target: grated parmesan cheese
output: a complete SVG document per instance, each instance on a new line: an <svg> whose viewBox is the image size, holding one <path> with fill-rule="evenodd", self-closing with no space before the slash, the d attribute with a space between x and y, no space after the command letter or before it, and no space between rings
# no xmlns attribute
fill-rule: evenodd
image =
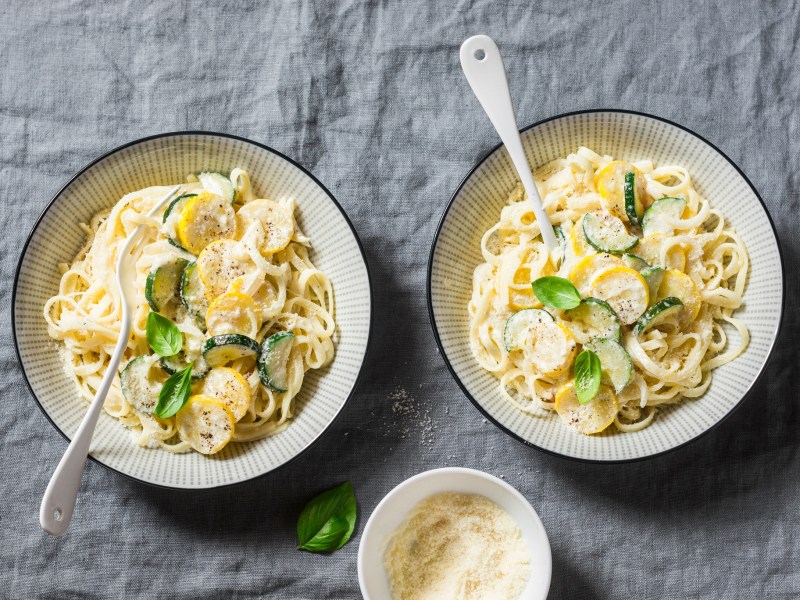
<svg viewBox="0 0 800 600"><path fill-rule="evenodd" d="M404 524L391 537L384 561L394 600L515 600L519 597L526 585L531 573L530 554L516 523L508 513L483 496L454 493L440 493L432 496L419 503L412 511Z"/></svg>

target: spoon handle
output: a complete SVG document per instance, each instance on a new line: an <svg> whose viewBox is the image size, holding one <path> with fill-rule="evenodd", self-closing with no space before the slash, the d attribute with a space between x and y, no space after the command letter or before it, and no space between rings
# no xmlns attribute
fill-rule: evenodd
<svg viewBox="0 0 800 600"><path fill-rule="evenodd" d="M40 524L43 530L54 536L61 536L67 531L73 514L84 467L95 427L106 397L123 354L130 334L130 324L123 323L120 337L101 384L86 414L50 480L42 499L40 510Z"/></svg>
<svg viewBox="0 0 800 600"><path fill-rule="evenodd" d="M552 225L544 208L533 179L530 167L522 145L513 108L503 60L496 44L488 35L477 35L466 40L462 45L460 51L460 58L463 71L473 91L500 137L516 169L528 197L532 203L535 216L540 226L543 240L548 252L552 252L557 246L557 242Z"/></svg>

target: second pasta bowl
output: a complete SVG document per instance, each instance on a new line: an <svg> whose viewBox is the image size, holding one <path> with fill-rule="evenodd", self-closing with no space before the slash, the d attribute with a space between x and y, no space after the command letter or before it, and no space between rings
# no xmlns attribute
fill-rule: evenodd
<svg viewBox="0 0 800 600"><path fill-rule="evenodd" d="M626 461L656 455L690 442L723 420L741 402L764 370L780 325L784 294L782 261L774 228L762 200L741 171L719 150L689 130L659 118L626 111L600 110L574 113L548 119L523 130L522 141L552 219L559 225L562 242L554 261L549 261L507 153L497 146L464 179L444 213L430 255L428 287L431 320L442 354L463 391L486 416L518 440L556 454L589 461ZM581 399L579 382L598 382L602 364L602 385Z"/></svg>

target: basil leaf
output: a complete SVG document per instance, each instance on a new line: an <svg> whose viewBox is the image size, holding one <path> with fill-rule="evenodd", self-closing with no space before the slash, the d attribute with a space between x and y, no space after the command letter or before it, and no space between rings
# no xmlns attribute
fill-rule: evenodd
<svg viewBox="0 0 800 600"><path fill-rule="evenodd" d="M193 362L185 368L171 375L164 383L160 392L158 402L154 412L157 417L162 418L168 418L176 414L187 402L191 392L191 377Z"/></svg>
<svg viewBox="0 0 800 600"><path fill-rule="evenodd" d="M532 283L533 290L538 299L545 305L552 308L561 309L569 309L577 307L580 302L580 295L578 291L571 282L566 279L555 276L547 276L539 278Z"/></svg>
<svg viewBox="0 0 800 600"><path fill-rule="evenodd" d="M328 520L314 537L298 548L304 550L312 552L323 552L339 548L344 543L342 540L344 536L348 535L349 523L345 518L334 516Z"/></svg>
<svg viewBox="0 0 800 600"><path fill-rule="evenodd" d="M153 351L158 354L165 357L172 356L178 353L182 348L183 339L180 331L175 323L159 314L152 311L148 316L146 327L146 335L148 343Z"/></svg>
<svg viewBox="0 0 800 600"><path fill-rule="evenodd" d="M580 404L586 404L592 401L597 394L599 390L601 379L601 363L599 358L592 350L583 350L577 357L574 364L574 373L576 393Z"/></svg>
<svg viewBox="0 0 800 600"><path fill-rule="evenodd" d="M355 527L357 512L356 500L350 482L345 482L318 495L307 504L300 515L297 522L298 549L314 552L324 552L338 550L349 540ZM341 521L346 522L346 528L343 528Z"/></svg>

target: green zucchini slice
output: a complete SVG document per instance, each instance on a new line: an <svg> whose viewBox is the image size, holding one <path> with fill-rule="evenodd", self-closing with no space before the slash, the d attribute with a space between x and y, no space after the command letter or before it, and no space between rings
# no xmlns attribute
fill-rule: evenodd
<svg viewBox="0 0 800 600"><path fill-rule="evenodd" d="M619 340L621 336L621 323L618 316L612 307L606 301L593 297L583 298L577 307L568 310L564 313L571 320L567 324L576 339L579 343L584 344L595 338L607 338L615 340Z"/></svg>
<svg viewBox="0 0 800 600"><path fill-rule="evenodd" d="M628 267L641 273L644 270L650 267L649 263L648 263L642 258L634 254L629 253L625 253L622 257L623 261Z"/></svg>
<svg viewBox="0 0 800 600"><path fill-rule="evenodd" d="M166 223L168 219L173 212L177 215L182 211L189 199L196 196L198 194L190 193L183 194L172 200L165 211L162 219L162 223Z"/></svg>
<svg viewBox="0 0 800 600"><path fill-rule="evenodd" d="M622 220L606 212L591 212L583 216L583 229L586 239L594 248L600 252L615 254L622 254L635 247L639 240L637 237L629 234Z"/></svg>
<svg viewBox="0 0 800 600"><path fill-rule="evenodd" d="M202 352L204 360L212 367L222 366L234 360L245 357L257 357L259 353L259 347L258 342L246 336L239 334L226 334L209 337L204 343Z"/></svg>
<svg viewBox="0 0 800 600"><path fill-rule="evenodd" d="M546 322L553 322L553 317L548 311L540 309L532 308L518 311L509 317L504 328L504 343L506 350L510 352L519 348L522 333L531 327Z"/></svg>
<svg viewBox="0 0 800 600"><path fill-rule="evenodd" d="M149 372L152 365L152 356L144 355L133 358L123 369L120 374L121 391L125 400L137 410L144 413L153 413L159 400L160 387L153 384L150 379Z"/></svg>
<svg viewBox="0 0 800 600"><path fill-rule="evenodd" d="M675 297L668 297L659 301L646 310L644 314L640 317L634 326L633 333L638 336L652 327L657 325L663 322L667 319L679 313L683 310L684 306L683 302L679 299Z"/></svg>
<svg viewBox="0 0 800 600"><path fill-rule="evenodd" d="M162 357L159 362L162 369L170 375L172 375L186 368L191 361L189 361L182 350L177 354L170 357ZM210 367L204 358L201 356L193 361L193 365L191 379L195 381L201 379L206 376L210 369Z"/></svg>
<svg viewBox="0 0 800 600"><path fill-rule="evenodd" d="M557 240L559 245L558 259L558 263L556 266L558 269L564 261L566 257L567 241L562 226L554 226L553 229Z"/></svg>
<svg viewBox="0 0 800 600"><path fill-rule="evenodd" d="M681 217L686 207L686 202L683 198L673 197L666 197L655 201L647 210L644 216L642 225L643 231L643 235L647 236L658 233L669 235L674 235L674 225Z"/></svg>
<svg viewBox="0 0 800 600"><path fill-rule="evenodd" d="M616 393L620 393L632 381L634 373L633 363L628 353L619 342L611 339L598 338L587 343L586 348L594 352L600 360L602 377L601 382L614 388Z"/></svg>
<svg viewBox="0 0 800 600"><path fill-rule="evenodd" d="M636 175L633 171L625 174L624 185L624 201L626 213L631 224L637 226L641 224L641 220L645 212L644 208L643 199L636 192Z"/></svg>
<svg viewBox="0 0 800 600"><path fill-rule="evenodd" d="M162 221L164 223L171 219L177 226L177 222L180 218L180 214L185 206L191 198L197 195L193 193L187 193L179 196L172 201L170 203L164 213ZM167 241L173 246L182 250L188 252L180 243L178 240L171 237L167 237Z"/></svg>
<svg viewBox="0 0 800 600"><path fill-rule="evenodd" d="M189 313L197 320L202 330L206 332L206 324L205 320L209 305L206 294L206 290L199 276L197 269L196 262L192 262L187 264L183 272L180 284L180 294L181 300Z"/></svg>
<svg viewBox="0 0 800 600"><path fill-rule="evenodd" d="M162 312L172 300L179 297L181 280L184 270L188 263L184 258L174 257L161 264L152 268L148 274L145 284L145 297L151 309L156 312Z"/></svg>
<svg viewBox="0 0 800 600"><path fill-rule="evenodd" d="M289 357L295 336L292 332L283 331L271 335L264 341L258 363L260 380L264 386L278 392L286 392L288 388L288 377L287 369Z"/></svg>
<svg viewBox="0 0 800 600"><path fill-rule="evenodd" d="M235 189L230 179L222 174L214 172L203 172L198 175L198 179L205 190L214 194L224 197L232 204L235 202Z"/></svg>
<svg viewBox="0 0 800 600"><path fill-rule="evenodd" d="M665 269L659 266L655 266L645 269L640 273L647 283L649 292L649 297L654 300L657 296L657 292L664 277Z"/></svg>

